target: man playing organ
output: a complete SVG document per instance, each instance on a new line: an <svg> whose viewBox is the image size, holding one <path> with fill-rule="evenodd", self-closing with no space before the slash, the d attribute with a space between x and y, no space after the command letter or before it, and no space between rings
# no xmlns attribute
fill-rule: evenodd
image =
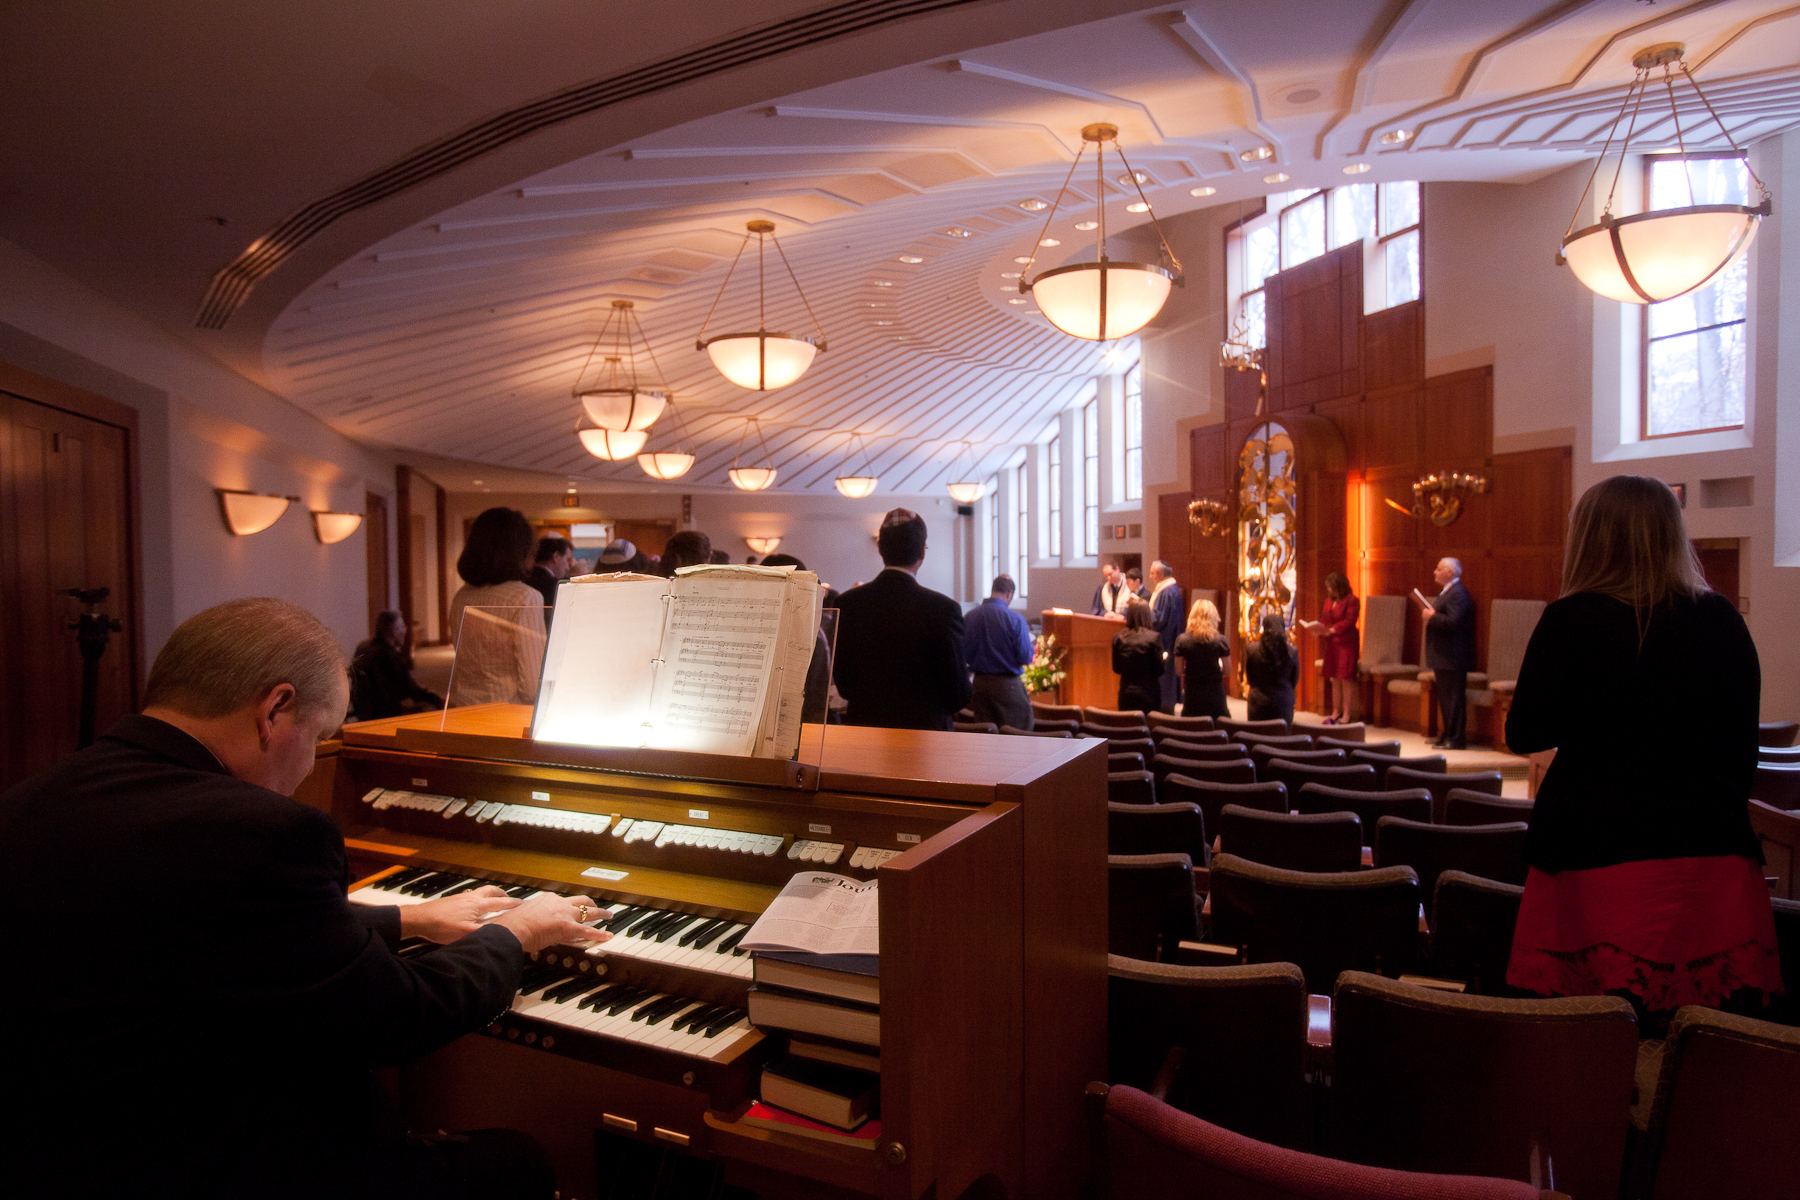
<svg viewBox="0 0 1800 1200"><path fill-rule="evenodd" d="M178 627L154 662L141 715L126 716L94 744L0 796L0 864L14 888L2 944L15 976L0 1002L6 1029L0 1072L19 1106L0 1134L0 1195L220 1196L551 1197L554 1187L545 1158L529 1137L506 1129L424 1137L407 1132L369 1071L423 1054L488 1023L511 1003L528 953L607 937L580 923L600 914L594 900L542 893L520 902L489 886L401 909L349 904L344 840L330 816L289 799L313 767L315 745L343 721L348 693L343 657L331 630L305 610L276 599L242 599L207 610ZM394 952L407 936L441 944L403 959Z"/></svg>

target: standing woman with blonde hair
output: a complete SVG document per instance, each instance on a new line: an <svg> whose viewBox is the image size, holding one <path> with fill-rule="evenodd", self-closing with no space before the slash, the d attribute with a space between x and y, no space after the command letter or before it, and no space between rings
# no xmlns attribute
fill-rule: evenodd
<svg viewBox="0 0 1800 1200"><path fill-rule="evenodd" d="M1537 795L1525 853L1529 871L1507 975L1509 985L1551 995L1624 994L1638 1009L1649 1037L1682 1005L1720 1006L1736 993L1743 1004L1782 990L1772 910L1746 805L1757 762L1760 666L1749 631L1730 600L1707 589L1671 489L1654 478L1618 475L1588 489L1570 521L1561 598L1547 607L1528 645L1505 735L1515 752L1557 751ZM1680 735L1669 732L1673 714L1679 714Z"/></svg>
<svg viewBox="0 0 1800 1200"><path fill-rule="evenodd" d="M1182 716L1227 717L1224 662L1230 655L1230 645L1220 634L1221 617L1216 606L1211 600L1202 598L1194 601L1190 609L1185 631L1176 639L1173 652L1177 673L1183 688Z"/></svg>

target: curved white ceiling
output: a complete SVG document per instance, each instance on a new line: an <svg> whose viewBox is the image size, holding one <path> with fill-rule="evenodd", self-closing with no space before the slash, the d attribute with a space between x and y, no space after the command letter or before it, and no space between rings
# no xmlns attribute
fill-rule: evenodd
<svg viewBox="0 0 1800 1200"><path fill-rule="evenodd" d="M744 106L589 155L435 215L331 270L290 302L267 334L263 368L281 393L352 437L440 456L627 484L646 480L635 464L594 461L577 444L571 387L614 298L633 299L701 458L681 487L722 485L749 416L757 417L785 488L828 489L854 432L866 437L885 492L920 493L959 475L966 440L987 474L1033 437L1106 362L1109 349L1055 332L1009 279L1045 227L1021 202L1056 200L1086 123L1111 121L1162 218L1287 188L1340 182L1345 164L1371 162L1363 181L1406 178L1520 180L1595 154L1607 134L1640 47L1679 40L1737 140L1750 141L1800 120L1800 9L1757 0L1709 0L1653 8L1631 0L1489 0L1485 3L1219 0L1082 25ZM770 220L831 346L797 385L761 396L723 381L693 343L751 218ZM1072 226L1093 216L1097 186L1089 153L1048 230L1061 243L1038 266L1091 254L1092 238ZM1141 257L1156 245L1141 217L1127 216L1119 166L1108 158L1106 220ZM742 263L709 329L754 328L754 269ZM810 323L773 253L769 254L770 327L810 333ZM1377 135L1401 125L1419 132L1409 143L1385 146ZM1238 153L1265 144L1273 160L1245 165ZM650 444L671 442L676 425L665 415Z"/></svg>

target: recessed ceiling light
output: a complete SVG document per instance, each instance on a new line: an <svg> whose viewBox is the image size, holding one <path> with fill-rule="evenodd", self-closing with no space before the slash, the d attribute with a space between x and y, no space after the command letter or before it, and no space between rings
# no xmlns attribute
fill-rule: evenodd
<svg viewBox="0 0 1800 1200"><path fill-rule="evenodd" d="M879 280L875 282L875 286L884 288L893 286L891 281Z"/></svg>
<svg viewBox="0 0 1800 1200"><path fill-rule="evenodd" d="M477 486L483 486L485 481L480 479L472 480L472 485Z"/></svg>
<svg viewBox="0 0 1800 1200"><path fill-rule="evenodd" d="M973 231L959 227L951 227L943 231L949 236L960 238L967 238L973 236Z"/></svg>
<svg viewBox="0 0 1800 1200"><path fill-rule="evenodd" d="M568 493L573 494L577 492L577 487L571 486L566 489Z"/></svg>
<svg viewBox="0 0 1800 1200"><path fill-rule="evenodd" d="M1090 231L1098 228L1098 222L1090 219L1078 222L1073 227L1079 231Z"/></svg>
<svg viewBox="0 0 1800 1200"><path fill-rule="evenodd" d="M1139 185L1151 182L1150 176L1142 171L1133 171L1129 174L1120 176L1117 181L1123 186L1131 186L1135 183Z"/></svg>
<svg viewBox="0 0 1800 1200"><path fill-rule="evenodd" d="M1027 299L1022 298L1009 299L1008 303L1012 305L1023 305L1027 303Z"/></svg>
<svg viewBox="0 0 1800 1200"><path fill-rule="evenodd" d="M1039 245L1045 247L1055 247L1061 244L1060 240L1052 237L1041 238Z"/></svg>
<svg viewBox="0 0 1800 1200"><path fill-rule="evenodd" d="M1381 134L1379 139L1382 143L1391 145L1403 143L1411 139L1414 135L1414 131L1406 129L1395 129Z"/></svg>
<svg viewBox="0 0 1800 1200"><path fill-rule="evenodd" d="M1291 91L1286 97L1287 102L1297 105L1312 103L1320 98L1322 94L1319 89L1311 87L1302 87Z"/></svg>
<svg viewBox="0 0 1800 1200"><path fill-rule="evenodd" d="M1050 204L1040 199L1033 198L1019 201L1017 206L1025 211L1034 212L1039 212L1048 208Z"/></svg>
<svg viewBox="0 0 1800 1200"><path fill-rule="evenodd" d="M873 323L877 326L890 326L894 324L894 322L890 320L878 320Z"/></svg>
<svg viewBox="0 0 1800 1200"><path fill-rule="evenodd" d="M1021 277L1021 272L1008 272L1006 273L1002 273L1001 277L1004 279L1017 279Z"/></svg>
<svg viewBox="0 0 1800 1200"><path fill-rule="evenodd" d="M1365 162L1354 163L1349 164L1342 168L1344 174L1349 175L1356 175L1364 173L1370 170L1370 164Z"/></svg>
<svg viewBox="0 0 1800 1200"><path fill-rule="evenodd" d="M1291 176L1285 172L1277 172L1264 177L1263 182L1270 184L1275 184L1284 183L1290 180Z"/></svg>
<svg viewBox="0 0 1800 1200"><path fill-rule="evenodd" d="M1204 197L1216 194L1216 187L1210 186L1202 186L1190 189L1190 195L1196 197Z"/></svg>
<svg viewBox="0 0 1800 1200"><path fill-rule="evenodd" d="M898 261L909 264L918 264L924 261L921 257L913 255L902 255L898 257Z"/></svg>
<svg viewBox="0 0 1800 1200"><path fill-rule="evenodd" d="M1149 211L1149 204L1140 201L1126 205L1126 211L1133 213L1141 213Z"/></svg>
<svg viewBox="0 0 1800 1200"><path fill-rule="evenodd" d="M1241 152L1239 156L1240 160L1246 163L1264 161L1273 157L1273 152L1271 148L1265 145Z"/></svg>
<svg viewBox="0 0 1800 1200"><path fill-rule="evenodd" d="M1033 260L1031 256L1015 256L1014 262L1022 265L1031 263Z"/></svg>

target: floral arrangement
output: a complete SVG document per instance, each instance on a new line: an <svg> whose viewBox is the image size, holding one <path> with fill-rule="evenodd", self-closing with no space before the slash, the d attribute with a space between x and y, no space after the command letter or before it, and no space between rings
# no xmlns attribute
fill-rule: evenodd
<svg viewBox="0 0 1800 1200"><path fill-rule="evenodd" d="M1060 667L1066 651L1057 647L1054 636L1039 634L1034 641L1034 655L1031 663L1024 668L1022 675L1028 693L1037 694L1054 690L1066 677L1066 672Z"/></svg>

